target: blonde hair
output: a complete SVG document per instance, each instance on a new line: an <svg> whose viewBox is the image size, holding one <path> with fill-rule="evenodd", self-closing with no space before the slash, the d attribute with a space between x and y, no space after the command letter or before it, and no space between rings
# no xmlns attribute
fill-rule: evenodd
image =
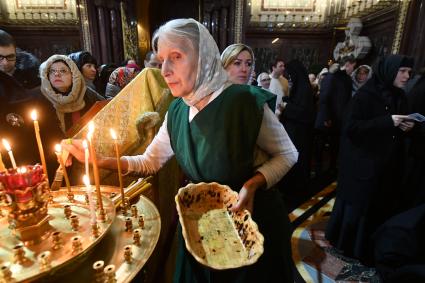
<svg viewBox="0 0 425 283"><path fill-rule="evenodd" d="M240 43L236 43L229 46L225 49L221 55L221 59L223 67L226 69L232 62L236 60L237 56L243 51L248 51L252 58L253 63L254 61L254 54L252 50L249 46Z"/></svg>

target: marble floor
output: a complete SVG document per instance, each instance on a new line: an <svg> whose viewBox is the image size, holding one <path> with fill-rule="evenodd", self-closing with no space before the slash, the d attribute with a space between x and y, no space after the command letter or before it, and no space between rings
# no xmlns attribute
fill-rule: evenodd
<svg viewBox="0 0 425 283"><path fill-rule="evenodd" d="M292 234L292 249L294 261L297 269L301 277L297 282L327 283L336 282L340 283L363 282L377 283L382 282L379 277L374 268L364 266L357 260L345 257L328 243L324 236L326 224L333 206L335 193L336 183L332 184L301 205L290 213L290 220L297 225Z"/></svg>

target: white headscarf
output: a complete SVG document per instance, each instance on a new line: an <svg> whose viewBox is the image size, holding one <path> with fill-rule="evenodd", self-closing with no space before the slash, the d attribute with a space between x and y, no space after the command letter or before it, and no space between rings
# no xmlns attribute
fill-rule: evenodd
<svg viewBox="0 0 425 283"><path fill-rule="evenodd" d="M219 50L213 38L205 27L200 23L193 19L176 19L168 22L161 26L154 35L152 40L155 52L157 52L157 46L158 38L164 35L174 37L172 36L184 37L191 41L196 49L197 44L198 46L198 54L197 75L194 88L191 93L183 97L185 103L190 106L194 106L202 99L220 88L228 79L226 71L222 67ZM199 42L194 42L193 37L197 36L185 36L187 33L186 29L188 25L196 25L199 33Z"/></svg>
<svg viewBox="0 0 425 283"><path fill-rule="evenodd" d="M65 133L65 126L64 113L70 113L78 111L84 108L85 104L84 97L86 91L86 87L84 79L81 73L75 63L71 59L64 55L53 55L40 65L41 91L44 96L51 102L56 110L56 113L61 124L61 128ZM72 73L72 89L68 95L64 95L53 88L49 80L48 73L52 64L59 60L65 61Z"/></svg>

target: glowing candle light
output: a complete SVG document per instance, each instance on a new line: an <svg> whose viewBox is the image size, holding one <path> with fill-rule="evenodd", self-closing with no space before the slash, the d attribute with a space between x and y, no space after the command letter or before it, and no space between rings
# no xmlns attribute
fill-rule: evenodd
<svg viewBox="0 0 425 283"><path fill-rule="evenodd" d="M66 185L68 192L68 194L71 194L71 188L70 183L64 163L62 156L62 149L60 144L56 144L55 147L55 152L57 156L58 161L62 169L64 176Z"/></svg>
<svg viewBox="0 0 425 283"><path fill-rule="evenodd" d="M83 183L85 184L89 201L90 217L90 224L95 224L96 222L96 214L95 207L92 195L93 192L92 187L90 184L90 180L88 175L84 175L83 178Z"/></svg>
<svg viewBox="0 0 425 283"><path fill-rule="evenodd" d="M90 151L90 155L92 159L93 165L93 171L96 190L98 201L99 207L101 211L104 211L102 197L100 189L100 181L97 163L96 153L93 145L93 141L92 139L94 132L95 126L93 121L88 122L88 128L89 130L87 136Z"/></svg>
<svg viewBox="0 0 425 283"><path fill-rule="evenodd" d="M12 164L12 166L15 170L17 168L16 164L11 147L7 140L6 139L2 139L2 140L4 147L8 153L10 159Z"/></svg>
<svg viewBox="0 0 425 283"><path fill-rule="evenodd" d="M114 130L112 129L110 129L110 133L112 138L114 142L115 148L116 157L117 161L117 165L119 181L119 185L121 194L122 202L122 206L124 206L126 205L125 200L125 196L124 192L123 185L121 170L120 155L117 140L117 136Z"/></svg>
<svg viewBox="0 0 425 283"><path fill-rule="evenodd" d="M83 140L83 141L82 145L83 144L85 160L85 173L88 177L89 175L89 152L87 140Z"/></svg>
<svg viewBox="0 0 425 283"><path fill-rule="evenodd" d="M44 152L42 144L40 135L40 131L39 124L37 118L37 111L35 110L34 109L31 113L31 119L33 120L35 133L41 161L43 169L43 171L47 179L48 184L49 183L48 179L47 168L45 159Z"/></svg>

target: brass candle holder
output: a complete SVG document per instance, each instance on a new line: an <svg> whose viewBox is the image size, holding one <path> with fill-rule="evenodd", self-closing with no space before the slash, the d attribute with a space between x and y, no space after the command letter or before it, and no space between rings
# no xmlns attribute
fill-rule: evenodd
<svg viewBox="0 0 425 283"><path fill-rule="evenodd" d="M40 164L32 166L26 166L8 170L4 172L0 173L0 194L4 196L0 205L2 209L8 210L8 218L9 226L17 237L22 241L27 244L39 242L47 236L50 229L48 211L48 202L50 197L50 193L46 177Z"/></svg>

